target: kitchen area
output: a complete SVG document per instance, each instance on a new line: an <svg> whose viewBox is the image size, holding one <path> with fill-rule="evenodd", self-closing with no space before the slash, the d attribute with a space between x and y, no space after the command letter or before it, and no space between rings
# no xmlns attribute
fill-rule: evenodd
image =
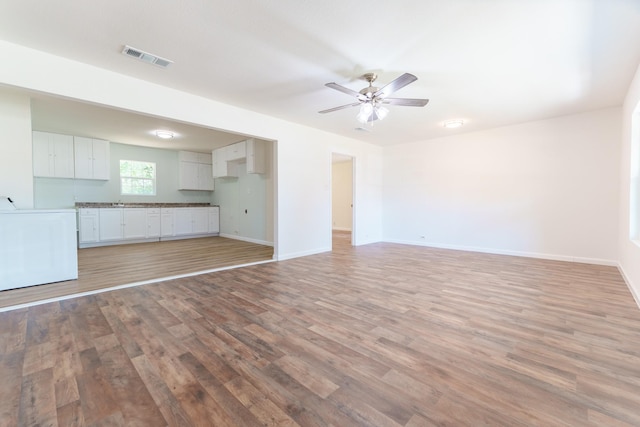
<svg viewBox="0 0 640 427"><path fill-rule="evenodd" d="M32 102L34 210L13 210L10 205L0 211L0 236L4 242L19 241L20 252L8 244L3 244L0 264L0 290L77 279L79 252L87 249L125 245L149 252L147 244L219 236L273 248L273 227L274 185L272 161L275 142L245 137L134 114L61 100L33 98ZM65 217L64 222L40 221L43 225L31 226L12 218L35 218L37 213ZM147 176L140 178L127 171L122 162L142 163ZM49 252L49 259L34 257L33 246ZM156 134L159 129L172 132L169 140L159 138ZM62 276L54 272L63 265L67 271ZM39 265L45 273L38 273L32 265ZM40 261L25 262L31 257Z"/></svg>

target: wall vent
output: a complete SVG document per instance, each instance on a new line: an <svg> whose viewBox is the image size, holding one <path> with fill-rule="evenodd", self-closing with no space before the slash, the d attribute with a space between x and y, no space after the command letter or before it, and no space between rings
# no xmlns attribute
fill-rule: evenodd
<svg viewBox="0 0 640 427"><path fill-rule="evenodd" d="M123 54L140 60L145 62L159 66L165 68L174 62L173 61L160 57L130 46L126 45L122 51Z"/></svg>

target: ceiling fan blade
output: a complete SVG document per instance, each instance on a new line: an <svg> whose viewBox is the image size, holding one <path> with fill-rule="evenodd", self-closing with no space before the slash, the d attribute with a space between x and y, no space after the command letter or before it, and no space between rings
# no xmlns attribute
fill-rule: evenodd
<svg viewBox="0 0 640 427"><path fill-rule="evenodd" d="M405 73L389 83L383 87L373 94L373 97L385 97L396 91L417 80L417 77L409 73Z"/></svg>
<svg viewBox="0 0 640 427"><path fill-rule="evenodd" d="M362 103L358 102L354 102L356 103L353 103L336 107L320 111L318 112L322 114L323 114L339 110L351 107L359 106Z"/></svg>
<svg viewBox="0 0 640 427"><path fill-rule="evenodd" d="M330 82L332 83L326 83L325 86L355 97L359 99L360 99L364 96L358 92L349 88L342 86L334 82Z"/></svg>
<svg viewBox="0 0 640 427"><path fill-rule="evenodd" d="M423 107L426 106L430 99L420 99L398 98L384 98L382 102L383 104L387 104L405 106Z"/></svg>

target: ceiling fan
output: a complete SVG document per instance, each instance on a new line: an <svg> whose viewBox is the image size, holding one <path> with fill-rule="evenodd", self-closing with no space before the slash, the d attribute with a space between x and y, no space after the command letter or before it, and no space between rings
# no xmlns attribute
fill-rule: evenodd
<svg viewBox="0 0 640 427"><path fill-rule="evenodd" d="M357 98L357 102L352 103L320 111L318 112L323 114L351 107L360 106L360 110L357 118L361 123L366 123L384 119L388 113L388 109L382 106L384 104L405 106L422 107L430 101L427 99L391 98L387 96L398 90L417 80L417 77L409 73L405 73L381 88L374 87L373 83L377 78L377 74L373 73L367 73L360 77L369 83L369 86L364 88L358 92L349 88L340 85L334 82L325 84L326 86Z"/></svg>

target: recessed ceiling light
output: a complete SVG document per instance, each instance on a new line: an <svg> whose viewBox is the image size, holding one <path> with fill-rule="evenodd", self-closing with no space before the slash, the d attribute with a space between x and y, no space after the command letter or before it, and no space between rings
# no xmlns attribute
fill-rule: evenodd
<svg viewBox="0 0 640 427"><path fill-rule="evenodd" d="M465 121L457 119L459 120L451 120L444 122L443 126L446 128L458 128L464 125L464 122Z"/></svg>
<svg viewBox="0 0 640 427"><path fill-rule="evenodd" d="M170 139L174 137L174 133L170 131L162 130L156 130L155 133L156 136L162 139Z"/></svg>

